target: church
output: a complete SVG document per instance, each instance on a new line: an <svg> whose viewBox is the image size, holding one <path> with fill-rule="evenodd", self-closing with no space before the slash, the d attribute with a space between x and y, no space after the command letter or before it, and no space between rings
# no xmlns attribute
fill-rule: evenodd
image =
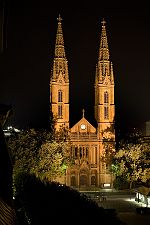
<svg viewBox="0 0 150 225"><path fill-rule="evenodd" d="M97 125L95 128L85 117L83 108L82 118L70 128L69 115L69 82L68 61L66 57L62 25L62 19L60 15L57 19L58 23L57 28L54 57L51 70L50 85L50 99L51 109L54 116L57 117L56 128L58 131L61 126L69 127L71 144L70 154L74 161L73 165L67 168L64 183L68 186L82 190L86 189L107 188L112 188L114 177L111 170L112 165L111 160L112 154L115 154L115 131L114 127L115 119L114 121L115 114L114 91L114 82L113 65L110 59L109 49L106 30L106 21L103 19L101 23L101 31L99 51L95 74L95 82L92 87L95 91L95 104L93 101L94 115Z"/></svg>

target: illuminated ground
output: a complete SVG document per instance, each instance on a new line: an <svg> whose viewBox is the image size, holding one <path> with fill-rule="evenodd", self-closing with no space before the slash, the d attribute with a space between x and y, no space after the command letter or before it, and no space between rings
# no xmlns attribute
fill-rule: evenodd
<svg viewBox="0 0 150 225"><path fill-rule="evenodd" d="M136 213L136 208L139 207L145 207L146 205L142 203L139 203L135 201L135 195L113 194L112 195L105 193L106 197L106 200L104 201L98 201L98 205L103 207L107 209L111 208L115 208L118 214L118 217L128 225L149 225L150 223L150 215L141 215Z"/></svg>

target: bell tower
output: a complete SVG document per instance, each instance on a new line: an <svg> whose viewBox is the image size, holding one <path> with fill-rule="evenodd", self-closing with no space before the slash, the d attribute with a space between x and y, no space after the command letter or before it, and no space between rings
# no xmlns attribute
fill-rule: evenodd
<svg viewBox="0 0 150 225"><path fill-rule="evenodd" d="M50 85L50 100L51 108L53 115L56 119L56 125L55 127L57 131L61 126L65 126L69 128L69 83L68 66L68 62L66 58L64 45L64 41L62 29L62 19L60 15L59 15L58 19L57 17L58 23L55 47L55 52L51 74Z"/></svg>
<svg viewBox="0 0 150 225"><path fill-rule="evenodd" d="M98 126L97 130L99 138L100 139L102 139L102 135L105 130L110 127L114 124L115 109L114 98L114 83L113 66L111 60L110 62L110 58L108 44L106 32L106 23L104 19L103 19L101 23L102 23L101 35L100 40L100 44L98 60L96 67L95 84L95 118L97 122Z"/></svg>

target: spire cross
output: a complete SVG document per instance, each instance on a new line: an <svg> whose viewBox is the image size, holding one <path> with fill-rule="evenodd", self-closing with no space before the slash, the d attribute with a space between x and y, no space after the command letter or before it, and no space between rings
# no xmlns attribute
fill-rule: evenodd
<svg viewBox="0 0 150 225"><path fill-rule="evenodd" d="M83 108L82 113L83 118L84 116L85 110Z"/></svg>
<svg viewBox="0 0 150 225"><path fill-rule="evenodd" d="M62 20L61 16L60 15L59 13L59 17L57 19L60 23Z"/></svg>
<svg viewBox="0 0 150 225"><path fill-rule="evenodd" d="M101 23L102 23L102 26L105 26L106 22L105 23L104 17Z"/></svg>

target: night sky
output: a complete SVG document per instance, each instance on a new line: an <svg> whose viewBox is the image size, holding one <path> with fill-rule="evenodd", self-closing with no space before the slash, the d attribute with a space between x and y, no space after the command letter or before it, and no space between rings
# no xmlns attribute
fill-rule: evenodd
<svg viewBox="0 0 150 225"><path fill-rule="evenodd" d="M82 1L82 4L70 2L65 4L64 1L53 3L50 1L7 1L6 14L7 23L6 30L7 43L0 55L0 103L9 104L13 107L13 115L8 124L17 128L34 127L47 127L49 116L49 86L51 65L53 61L57 24L57 19L59 12L63 19L62 23L66 56L68 60L70 83L70 126L74 125L82 116L82 109L85 108L85 116L93 125L94 121L94 91L95 67L98 59L101 25L101 21L104 16L106 23L106 27L111 60L114 66L115 86L116 128L123 131L133 127L142 128L145 121L150 120L150 18L149 7L144 3L142 7L136 3L136 6L126 5L120 1L120 5L112 3L107 5L98 1L100 3L91 4L86 1Z"/></svg>

